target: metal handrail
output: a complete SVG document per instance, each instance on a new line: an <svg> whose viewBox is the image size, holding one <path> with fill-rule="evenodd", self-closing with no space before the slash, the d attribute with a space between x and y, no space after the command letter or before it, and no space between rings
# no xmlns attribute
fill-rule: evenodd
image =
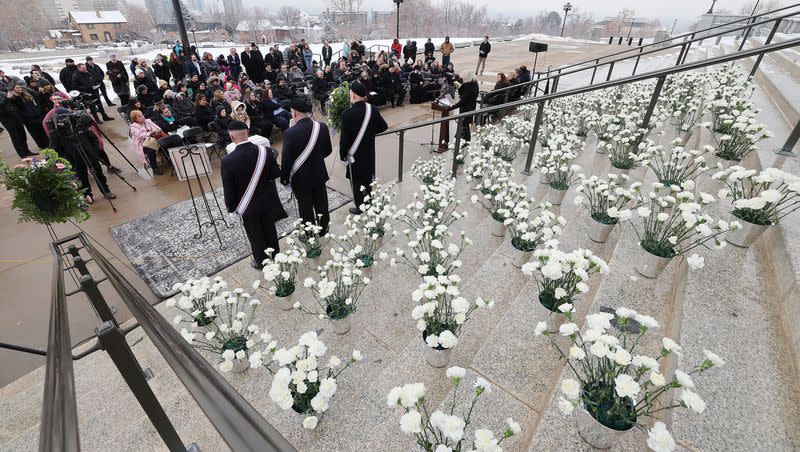
<svg viewBox="0 0 800 452"><path fill-rule="evenodd" d="M51 243L50 247L54 258L52 296L49 323L49 333L46 360L45 379L39 440L39 450L43 452L57 451L76 452L80 450L77 412L70 335L63 274L61 267L62 257L57 245Z"/></svg>
<svg viewBox="0 0 800 452"><path fill-rule="evenodd" d="M571 89L567 91L552 93L534 98L524 99L503 104L448 116L443 118L432 119L417 123L391 129L378 134L376 136L388 135L422 127L439 124L443 122L463 119L469 117L497 112L503 110L528 104L537 103L617 86L639 81L656 78L724 63L781 50L800 45L800 38L793 39L725 55L692 62L682 65L618 79Z"/></svg>
<svg viewBox="0 0 800 452"><path fill-rule="evenodd" d="M634 51L644 48L671 42L688 37L694 38L695 35L711 30L750 20L800 6L800 2L763 13L753 15L707 28L690 32L680 35L634 48L630 48L600 57L599 59L611 57ZM562 67L561 69L565 69L579 65L589 63L597 59L591 59L582 62ZM715 35L707 35L705 38L717 36ZM728 33L734 30L727 30L723 33ZM753 26L758 24L749 24Z"/></svg>
<svg viewBox="0 0 800 452"><path fill-rule="evenodd" d="M535 84L549 82L554 83L562 77L584 71L590 70L594 71L590 85L594 85L594 76L598 68L605 65L609 65L609 71L606 81L610 79L614 64L636 57L636 64L632 75L634 75L641 57L660 52L677 47L682 47L676 66L684 64L692 43L724 35L732 32L750 30L755 27L774 22L774 29L778 26L782 20L800 14L800 10L780 16L768 18L760 22L755 22L735 28L726 30L713 34L696 37L697 35L721 26L713 27L693 32L683 36L691 36L691 39L673 43L667 46L646 51L642 51L646 46L639 47L621 52L614 53L578 63L555 69L558 73L507 87L495 89L484 94L481 99L482 104L486 95L495 95ZM602 62L599 60L621 54L635 49L637 54ZM567 71L563 70L594 62L593 65L578 68ZM648 45L650 46L679 39L679 37ZM783 10L787 8L800 7L800 3L795 5L774 11ZM738 21L736 21L720 25L725 26ZM548 74L552 71L548 70Z"/></svg>
<svg viewBox="0 0 800 452"><path fill-rule="evenodd" d="M538 103L537 117L529 144L528 157L524 174L530 175L531 163L544 108L546 103L555 99L576 95L645 80L657 78L658 82L648 111L645 117L647 122L667 76L674 74L720 64L782 50L800 45L800 37L774 44L767 44L761 47L741 51L731 54L688 63L681 65L615 80L576 88L562 92L553 92L538 97L519 100L496 106L480 109L391 129L376 135L381 136L395 133L399 134L398 181L402 181L404 139L406 131L454 120L457 121L455 141L455 149L453 155L453 177L455 177L457 168L457 162L456 158L460 149L461 131L464 124L464 119L534 103Z"/></svg>
<svg viewBox="0 0 800 452"><path fill-rule="evenodd" d="M292 451L297 450L237 392L170 324L121 274L121 273L81 235L81 240L89 253L114 287L129 310L139 323L144 331L206 415L230 448L237 451Z"/></svg>

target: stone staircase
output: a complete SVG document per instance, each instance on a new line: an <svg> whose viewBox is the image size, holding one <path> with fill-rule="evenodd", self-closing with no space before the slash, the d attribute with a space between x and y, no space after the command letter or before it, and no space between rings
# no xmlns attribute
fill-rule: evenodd
<svg viewBox="0 0 800 452"><path fill-rule="evenodd" d="M797 450L800 446L800 389L797 378L800 332L796 327L799 314L800 218L791 215L748 250L730 247L706 254L706 268L689 272L684 259L675 259L656 281L640 278L634 269L638 256L635 234L630 227L617 228L604 245L588 240L589 216L571 203L575 192L570 192L558 210L567 220L561 249L588 248L608 262L611 273L594 279L589 293L576 303L578 323L602 307L629 307L654 317L662 327L649 333L641 347L647 352L656 353L662 336L672 337L684 347L684 356L666 364L666 373L698 362L705 348L720 354L728 364L697 378L697 391L709 404L704 415L676 412L663 419L683 450ZM410 269L379 262L349 334L334 335L325 321L266 303L255 322L285 345L294 343L303 332L317 330L331 353L346 355L352 348L361 350L365 359L339 378L339 389L316 431L303 430L300 416L280 409L268 398L270 375L262 369L226 375L233 386L300 451L413 450L413 440L399 430L400 410L386 407L386 395L392 387L413 382L425 383L429 408L441 405L453 397L443 369L431 369L423 360L425 346L410 314L414 304L409 296L421 280ZM465 230L474 243L462 254L462 293L471 300L478 296L497 300L494 309L476 313L464 328L450 363L468 368L467 385L479 375L492 383L492 390L475 408L473 425L502 431L507 417L514 417L524 431L502 444L507 451L590 450L577 433L573 418L561 416L554 402L565 368L545 338L533 335L534 324L550 315L537 301L536 283L509 263L513 251L507 238L496 238L488 232L493 221L483 210L468 203L470 193L462 175L455 185L469 215L452 226L453 231ZM106 354L100 351L74 363L82 448L86 450L166 450L163 444ZM141 329L127 336L140 362L156 374L149 382L184 441L211 452L228 449ZM39 369L0 390L0 451L34 450L38 441L44 368ZM777 136L762 143L754 166L776 166L800 175L798 160L774 155L793 124L786 122L795 113L779 97L800 87L773 76L772 65L785 67L780 56L764 61L753 99L762 110L760 117ZM590 135L577 162L587 174L605 174L611 169L606 157L594 152L597 139ZM245 260L219 273L233 287L248 287L258 275ZM516 181L525 184L531 197L544 200L548 186L539 183L539 175L523 176L524 153L514 163ZM395 188L397 206L409 203L419 184L410 175ZM636 430L613 450L646 450L646 431ZM341 233L346 208L332 213L333 232ZM689 56L712 56L726 49L708 44ZM705 175L698 179L699 189L714 193L719 188ZM698 132L687 141L695 148L707 143L710 137ZM645 185L655 180L651 172L634 172ZM385 242L388 253L405 240L398 236ZM674 62L674 52L654 57ZM668 125L664 145L676 135ZM308 264L297 277L301 280L313 269ZM158 308L169 319L174 314L162 304Z"/></svg>

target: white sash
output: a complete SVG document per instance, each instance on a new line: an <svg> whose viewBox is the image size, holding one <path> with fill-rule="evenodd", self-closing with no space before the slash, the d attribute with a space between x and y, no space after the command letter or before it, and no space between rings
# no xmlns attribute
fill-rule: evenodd
<svg viewBox="0 0 800 452"><path fill-rule="evenodd" d="M246 211L253 196L257 185L259 181L267 160L267 155L268 149L264 146L258 146L259 153L257 163L246 190L239 203L235 211L238 215L242 216L245 211Z"/></svg>
<svg viewBox="0 0 800 452"><path fill-rule="evenodd" d="M365 102L365 116L358 134L347 154L348 156L347 162L350 164L355 162L354 155L360 145L365 133L367 127L371 118L372 109L371 105L367 102Z"/></svg>
<svg viewBox="0 0 800 452"><path fill-rule="evenodd" d="M308 143L306 147L298 157L293 164L291 169L290 176L290 182L294 175L302 166L311 154L318 140L320 129L320 125L317 121L312 121L313 126L311 135Z"/></svg>

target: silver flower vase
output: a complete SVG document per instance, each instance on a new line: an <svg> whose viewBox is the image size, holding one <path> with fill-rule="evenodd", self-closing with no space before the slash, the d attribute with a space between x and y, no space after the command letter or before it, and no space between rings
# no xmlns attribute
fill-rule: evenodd
<svg viewBox="0 0 800 452"><path fill-rule="evenodd" d="M593 241L597 243L605 243L610 235L613 231L617 223L611 224L605 224L592 219L588 233L588 237Z"/></svg>
<svg viewBox="0 0 800 452"><path fill-rule="evenodd" d="M640 246L640 251L638 254L636 265L636 271L643 277L651 279L656 279L667 266L673 258L669 257L662 257L652 254Z"/></svg>
<svg viewBox="0 0 800 452"><path fill-rule="evenodd" d="M352 323L352 318L351 320L352 315L347 315L346 317L339 319L330 319L331 325L332 323L333 330L336 334L343 335L347 333L351 329Z"/></svg>
<svg viewBox="0 0 800 452"><path fill-rule="evenodd" d="M763 233L767 231L770 225L759 225L742 220L736 219L743 226L739 229L727 232L725 237L726 241L732 245L739 247L746 248L751 246L760 238Z"/></svg>
<svg viewBox="0 0 800 452"><path fill-rule="evenodd" d="M504 237L506 233L507 225L506 226L503 222L497 221L495 220L492 225L491 228L491 233L493 236L500 237Z"/></svg>
<svg viewBox="0 0 800 452"><path fill-rule="evenodd" d="M561 205L566 194L567 190L556 189L551 186L546 197L546 201L553 205L557 206Z"/></svg>
<svg viewBox="0 0 800 452"><path fill-rule="evenodd" d="M582 438L591 446L598 449L608 449L622 442L625 435L629 434L633 428L626 430L617 430L607 427L599 422L584 408L583 403L581 403L575 409L576 413L575 420L578 431Z"/></svg>
<svg viewBox="0 0 800 452"><path fill-rule="evenodd" d="M432 367L437 368L441 368L446 367L449 363L452 352L452 348L439 350L434 348L432 348L425 344L425 348L424 357L426 362Z"/></svg>
<svg viewBox="0 0 800 452"><path fill-rule="evenodd" d="M276 296L277 300L277 304L280 309L286 311L293 309L295 301L295 296L296 290L289 295L282 297Z"/></svg>

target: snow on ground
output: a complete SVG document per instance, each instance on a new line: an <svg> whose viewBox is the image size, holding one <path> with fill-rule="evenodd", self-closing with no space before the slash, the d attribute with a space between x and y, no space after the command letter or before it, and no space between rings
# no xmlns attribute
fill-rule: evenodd
<svg viewBox="0 0 800 452"><path fill-rule="evenodd" d="M534 33L532 34L514 39L514 41L525 41L534 40L556 42L588 43L591 44L600 44L601 42L584 39L582 39L567 37L552 36L544 34Z"/></svg>

